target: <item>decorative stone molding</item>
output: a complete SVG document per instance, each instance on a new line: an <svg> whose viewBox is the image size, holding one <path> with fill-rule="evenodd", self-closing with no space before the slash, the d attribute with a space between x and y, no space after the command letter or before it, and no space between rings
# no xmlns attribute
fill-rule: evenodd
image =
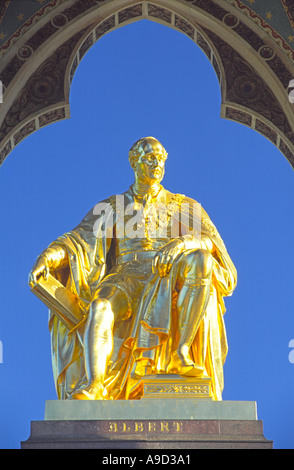
<svg viewBox="0 0 294 470"><path fill-rule="evenodd" d="M148 375L142 378L143 386L143 399L161 399L161 398L174 400L179 398L192 399L199 398L212 400L211 382L211 378L207 377L199 378L185 377L174 374L167 374L163 375L159 374L159 375Z"/></svg>
<svg viewBox="0 0 294 470"><path fill-rule="evenodd" d="M26 23L0 49L2 56L0 68L0 78L4 86L4 100L0 107L0 165L18 143L31 133L46 125L70 117L69 100L70 86L75 72L81 60L94 43L104 35L126 24L145 18L158 22L184 33L200 47L210 60L219 80L222 95L221 116L249 126L263 135L276 145L294 168L294 109L288 98L288 85L294 74L294 52L279 34L263 24L257 14L254 19L238 0L223 0L219 2L208 0L157 0L136 2L129 0L72 0L65 2L52 0L47 5ZM290 3L284 0L283 4L292 19ZM4 2L0 15L4 14L8 2Z"/></svg>

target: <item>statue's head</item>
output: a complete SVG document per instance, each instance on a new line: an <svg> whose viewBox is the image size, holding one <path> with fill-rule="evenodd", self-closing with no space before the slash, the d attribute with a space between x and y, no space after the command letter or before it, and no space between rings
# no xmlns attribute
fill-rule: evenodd
<svg viewBox="0 0 294 470"><path fill-rule="evenodd" d="M136 175L136 177L145 182L153 183L154 182L160 183L163 178L165 169L165 161L168 154L160 142L153 137L146 137L138 140L131 148L129 152L129 161Z"/></svg>

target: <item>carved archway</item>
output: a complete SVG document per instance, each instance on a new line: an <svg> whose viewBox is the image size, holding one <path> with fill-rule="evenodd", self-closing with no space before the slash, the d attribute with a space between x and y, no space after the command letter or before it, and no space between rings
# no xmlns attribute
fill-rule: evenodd
<svg viewBox="0 0 294 470"><path fill-rule="evenodd" d="M76 69L89 48L105 34L125 25L143 18L158 22L182 32L192 39L207 55L218 77L222 94L221 117L233 120L249 126L262 134L278 147L294 168L294 118L293 107L288 98L288 85L294 74L294 52L286 40L257 15L251 18L243 3L238 0L223 0L218 2L210 0L163 0L134 2L129 0L51 0L16 31L0 49L1 57L0 78L4 86L4 99L0 111L0 164L25 137L44 126L70 116L69 96L71 83ZM289 25L293 18L293 13L284 0L280 5L289 16ZM0 18L11 3L6 0L0 10Z"/></svg>

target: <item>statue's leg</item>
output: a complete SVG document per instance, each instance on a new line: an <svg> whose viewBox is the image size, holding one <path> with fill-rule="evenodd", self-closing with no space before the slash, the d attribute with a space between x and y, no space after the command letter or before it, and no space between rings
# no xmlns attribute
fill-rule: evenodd
<svg viewBox="0 0 294 470"><path fill-rule="evenodd" d="M103 393L104 389L103 385L106 369L113 350L113 328L115 320L118 316L122 317L127 313L129 306L128 300L121 290L116 289L115 286L110 285L101 287L96 298L91 304L84 335L84 352L85 364L88 382L86 386L74 392L72 399L93 399L95 400L104 398Z"/></svg>
<svg viewBox="0 0 294 470"><path fill-rule="evenodd" d="M179 340L170 362L169 371L175 373L187 376L199 376L203 374L204 370L203 364L195 364L191 358L189 352L206 309L209 297L213 263L212 257L209 251L201 249L184 253L179 260L177 281L180 288L177 302L178 324L178 334Z"/></svg>

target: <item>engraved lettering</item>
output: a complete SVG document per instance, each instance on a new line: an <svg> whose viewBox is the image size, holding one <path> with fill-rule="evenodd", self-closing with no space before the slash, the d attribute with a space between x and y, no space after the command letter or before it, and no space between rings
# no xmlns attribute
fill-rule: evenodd
<svg viewBox="0 0 294 470"><path fill-rule="evenodd" d="M161 427L160 428L161 432L169 432L169 423L167 422L162 422L160 423Z"/></svg>
<svg viewBox="0 0 294 470"><path fill-rule="evenodd" d="M156 431L156 423L154 422L148 422L148 431L151 432Z"/></svg>
<svg viewBox="0 0 294 470"><path fill-rule="evenodd" d="M143 427L143 423L141 422L135 422L135 432L143 432L144 428Z"/></svg>
<svg viewBox="0 0 294 470"><path fill-rule="evenodd" d="M173 425L174 423L175 431L178 432L182 432L183 423L181 422L174 422Z"/></svg>
<svg viewBox="0 0 294 470"><path fill-rule="evenodd" d="M123 427L122 432L130 432L130 427L125 424L127 423L123 422Z"/></svg>
<svg viewBox="0 0 294 470"><path fill-rule="evenodd" d="M115 422L110 422L109 432L117 432L117 423Z"/></svg>

